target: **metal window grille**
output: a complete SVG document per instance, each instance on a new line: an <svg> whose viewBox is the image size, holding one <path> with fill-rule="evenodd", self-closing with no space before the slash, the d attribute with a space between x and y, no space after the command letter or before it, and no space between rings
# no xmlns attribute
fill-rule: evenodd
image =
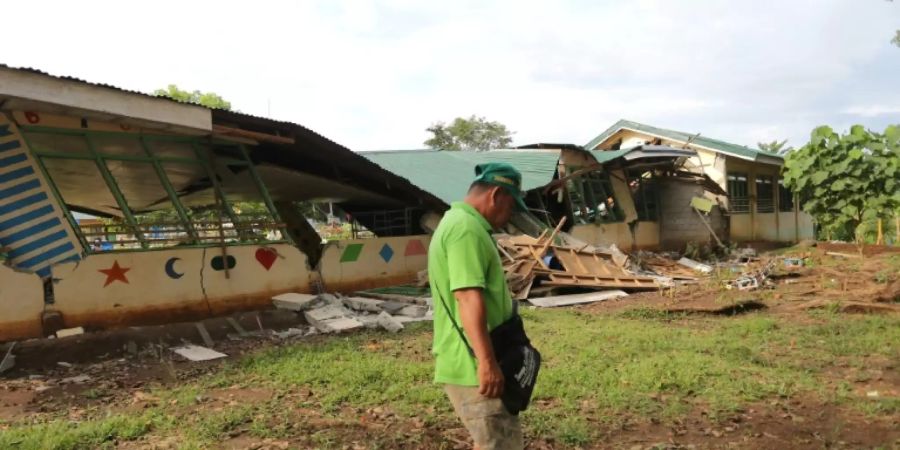
<svg viewBox="0 0 900 450"><path fill-rule="evenodd" d="M233 143L214 143L189 137L65 129L40 126L23 126L23 134L70 222L77 224L70 208L75 202L70 198L89 191L92 199L101 198L92 214L114 218L89 221L74 228L87 252L192 245L210 246L241 242L282 242L287 235L264 185L255 170L244 147ZM213 170L213 162L219 153L227 155L228 166L244 166L250 174L259 193L259 201L242 202L232 201ZM183 199L195 186L175 185L173 180L184 181L206 179L211 198L194 199L194 203L204 206L192 208L184 204Z"/></svg>
<svg viewBox="0 0 900 450"><path fill-rule="evenodd" d="M779 211L784 212L794 212L794 195L792 191L784 185L783 180L779 180L778 183L779 207Z"/></svg>
<svg viewBox="0 0 900 450"><path fill-rule="evenodd" d="M727 177L727 183L729 203L729 212L733 214L742 214L750 212L750 201L748 179L746 174L740 173L729 173Z"/></svg>
<svg viewBox="0 0 900 450"><path fill-rule="evenodd" d="M756 176L755 182L756 192L756 211L759 213L771 213L775 212L775 186L772 176Z"/></svg>

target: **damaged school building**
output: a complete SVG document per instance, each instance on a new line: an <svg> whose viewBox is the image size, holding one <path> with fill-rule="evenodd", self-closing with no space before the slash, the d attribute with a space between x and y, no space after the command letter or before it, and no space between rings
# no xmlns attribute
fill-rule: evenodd
<svg viewBox="0 0 900 450"><path fill-rule="evenodd" d="M300 125L195 105L38 71L0 66L0 264L0 341L46 336L64 328L99 329L193 320L271 306L273 296L285 293L347 292L413 282L426 267L429 235L450 203L464 196L477 164L490 161L510 162L521 171L531 213L514 217L512 233L540 236L543 230L556 227L583 242L630 251L641 249L682 249L690 243L715 245L716 241L795 241L813 237L813 224L778 178L782 160L779 156L699 136L621 120L585 146L566 144L535 144L514 149L477 152L423 150L356 153ZM330 203L369 237L324 241L303 211L308 202Z"/></svg>
<svg viewBox="0 0 900 450"><path fill-rule="evenodd" d="M811 216L802 211L793 194L782 184L780 174L783 158L777 155L704 137L621 120L586 145L540 143L511 149L480 152L457 152L430 150L412 150L361 152L366 157L448 203L461 198L471 180L475 165L490 161L509 162L523 174L523 190L527 191L526 202L536 223L519 216L515 226L533 236L543 227L554 227L566 218L562 230L587 243L603 246L615 245L625 251L662 249L681 250L689 243L716 245L720 242L744 243L756 241L793 242L814 237Z"/></svg>

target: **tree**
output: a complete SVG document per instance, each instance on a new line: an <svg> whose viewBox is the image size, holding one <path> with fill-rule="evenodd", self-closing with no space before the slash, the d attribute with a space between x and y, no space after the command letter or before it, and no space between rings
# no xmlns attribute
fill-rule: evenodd
<svg viewBox="0 0 900 450"><path fill-rule="evenodd" d="M152 94L156 96L167 97L181 102L197 104L210 108L217 109L231 110L231 103L227 101L215 93L211 92L203 92L196 90L190 92L179 89L176 84L169 84L166 89L158 89Z"/></svg>
<svg viewBox="0 0 900 450"><path fill-rule="evenodd" d="M893 44L899 47L900 47L900 30L898 30L897 29L896 34L892 40L891 41Z"/></svg>
<svg viewBox="0 0 900 450"><path fill-rule="evenodd" d="M890 125L883 134L871 132L860 125L854 125L848 134L841 136L825 125L814 129L809 143L799 149L789 153L785 159L784 176L785 185L799 195L803 203L803 209L811 215L827 234L846 234L852 236L861 247L864 243L865 223L881 223L881 219L897 214L900 207L900 132L900 126Z"/></svg>
<svg viewBox="0 0 900 450"><path fill-rule="evenodd" d="M483 117L472 115L467 119L458 117L449 125L443 122L437 122L428 127L427 131L433 135L423 143L429 147L436 149L464 151L481 151L507 147L512 141L512 132L508 130L506 126L498 122L488 121Z"/></svg>
<svg viewBox="0 0 900 450"><path fill-rule="evenodd" d="M781 155L785 154L793 150L793 147L785 147L787 140L787 139L781 141L775 140L771 142L767 143L763 142L759 142L758 146L761 150Z"/></svg>

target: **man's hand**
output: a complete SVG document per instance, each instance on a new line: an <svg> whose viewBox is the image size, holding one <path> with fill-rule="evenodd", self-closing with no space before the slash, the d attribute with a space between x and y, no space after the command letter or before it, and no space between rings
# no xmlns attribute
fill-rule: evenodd
<svg viewBox="0 0 900 450"><path fill-rule="evenodd" d="M489 361L483 361L479 360L477 364L478 366L479 393L484 396L491 398L499 397L503 393L505 379L497 361L493 359Z"/></svg>

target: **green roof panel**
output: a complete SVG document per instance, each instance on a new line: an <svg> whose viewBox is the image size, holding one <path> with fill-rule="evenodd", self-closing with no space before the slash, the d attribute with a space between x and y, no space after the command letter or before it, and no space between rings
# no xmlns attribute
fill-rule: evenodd
<svg viewBox="0 0 900 450"><path fill-rule="evenodd" d="M499 150L480 152L425 150L402 150L400 151L366 151L358 153L385 169L407 179L413 184L448 203L460 200L464 197L475 175L475 165L488 162L506 162L517 168L522 174L523 190L529 190L546 185L553 180L560 153L556 151L530 150Z"/></svg>
<svg viewBox="0 0 900 450"><path fill-rule="evenodd" d="M656 127L628 120L622 119L585 145L585 149L592 150L622 128L650 134L685 143L689 140L694 144L716 151L755 161L762 159L767 160L761 162L776 162L783 161L783 157L773 153L747 147L715 139L688 133Z"/></svg>

